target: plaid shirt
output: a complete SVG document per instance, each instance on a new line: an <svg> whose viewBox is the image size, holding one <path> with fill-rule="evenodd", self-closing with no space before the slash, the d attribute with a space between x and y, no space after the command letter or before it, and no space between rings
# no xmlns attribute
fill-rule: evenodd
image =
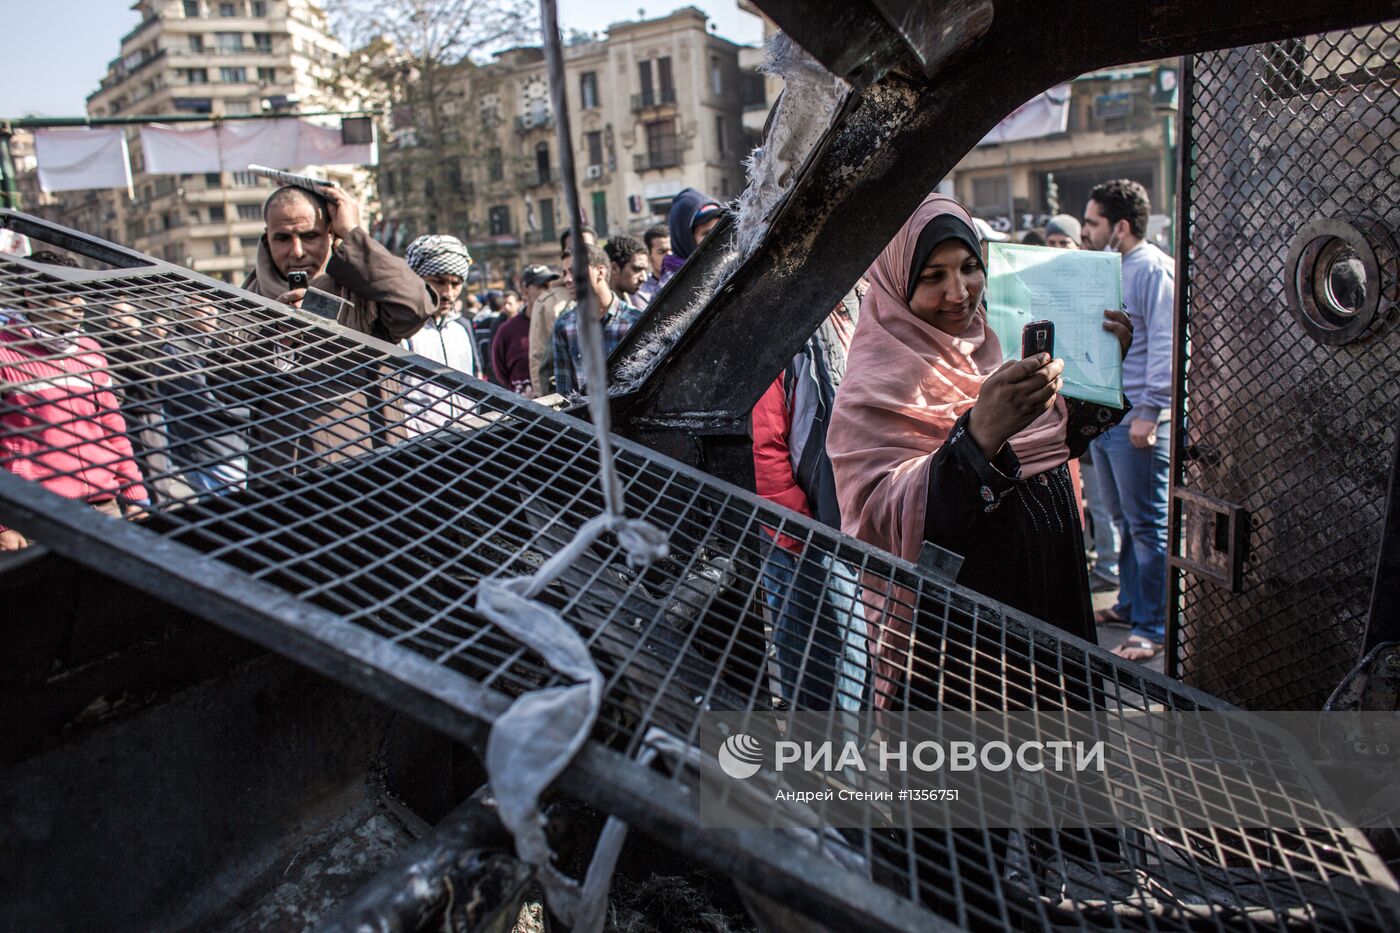
<svg viewBox="0 0 1400 933"><path fill-rule="evenodd" d="M556 322L553 333L554 378L557 392L564 396L584 391L584 380L581 344L578 332L578 316L576 307L562 314ZM640 310L628 304L615 295L614 300L601 322L605 358L612 353L642 314Z"/></svg>

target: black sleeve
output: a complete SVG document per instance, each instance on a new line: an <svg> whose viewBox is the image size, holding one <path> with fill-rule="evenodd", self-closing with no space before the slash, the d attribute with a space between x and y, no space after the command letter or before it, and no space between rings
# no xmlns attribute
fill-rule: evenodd
<svg viewBox="0 0 1400 933"><path fill-rule="evenodd" d="M966 535L971 533L979 516L996 508L1020 479L1020 464L1010 444L1006 443L991 461L986 458L967 430L968 414L964 414L955 424L947 440L930 461L924 538L932 543L960 553L966 549Z"/></svg>
<svg viewBox="0 0 1400 933"><path fill-rule="evenodd" d="M1131 403L1127 403L1122 410L1065 396L1067 415L1066 441L1071 459L1080 457L1094 438L1108 431L1119 423L1131 408Z"/></svg>

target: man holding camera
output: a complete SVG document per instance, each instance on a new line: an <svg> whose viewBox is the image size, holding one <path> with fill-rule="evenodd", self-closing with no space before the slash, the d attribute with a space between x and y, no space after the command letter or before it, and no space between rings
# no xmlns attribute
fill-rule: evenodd
<svg viewBox="0 0 1400 933"><path fill-rule="evenodd" d="M265 233L259 244L255 269L242 286L267 298L318 313L362 333L391 342L403 340L416 333L437 309L430 291L404 260L394 256L360 227L360 207L340 188L328 187L315 192L287 185L274 191L264 204Z"/></svg>
<svg viewBox="0 0 1400 933"><path fill-rule="evenodd" d="M258 246L255 269L242 286L263 297L317 314L361 333L394 343L414 335L436 311L437 298L418 275L360 228L360 207L340 188L308 189L290 186L276 189L264 204L265 233ZM271 365L299 384L295 390L256 393L248 399L254 415L250 426L250 481L259 473L296 471L367 453L373 448L406 438L403 386L389 372L356 367L338 358L342 353L296 322L290 321L256 332L225 332L216 339L236 363L225 368L235 389L242 384L236 378L250 369L261 380ZM268 332L277 333L275 356L249 360L248 338L266 349Z"/></svg>

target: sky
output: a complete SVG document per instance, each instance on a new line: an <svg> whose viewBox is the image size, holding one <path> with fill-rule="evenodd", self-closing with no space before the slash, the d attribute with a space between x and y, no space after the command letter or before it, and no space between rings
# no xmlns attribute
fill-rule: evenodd
<svg viewBox="0 0 1400 933"><path fill-rule="evenodd" d="M74 116L84 115L86 96L96 90L109 62L119 55L119 38L139 23L139 16L130 9L131 0L41 0L27 3L7 2L5 30L9 41L0 61L0 118L31 115ZM744 45L761 42L761 24L757 18L739 11L734 0L589 0L559 0L561 26L567 36L569 30L602 31L611 23L637 18L640 9L650 19L692 4L710 15L717 34Z"/></svg>

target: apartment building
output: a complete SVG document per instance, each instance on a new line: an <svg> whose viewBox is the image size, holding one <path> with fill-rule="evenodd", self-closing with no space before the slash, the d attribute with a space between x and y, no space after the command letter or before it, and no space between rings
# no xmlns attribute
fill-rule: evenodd
<svg viewBox="0 0 1400 933"><path fill-rule="evenodd" d="M977 147L961 160L950 176L954 194L978 216L984 218L997 230L1019 233L1044 223L1050 213L1062 212L1081 217L1093 186L1113 178L1128 178L1145 185L1154 208L1153 234L1167 224L1175 196L1174 124L1177 59L1109 69L1084 75L1071 82L1066 132L1027 141Z"/></svg>
<svg viewBox="0 0 1400 933"><path fill-rule="evenodd" d="M332 85L333 68L346 51L331 34L324 10L307 0L137 0L142 22L120 39L120 56L111 62L98 90L87 98L89 117L167 114L243 115L278 109L359 108L364 102L346 97ZM269 192L268 182L245 172L153 176L144 172L137 126L128 129L135 193L134 201L124 191L68 192L43 208L44 213L64 223L227 281L238 282L252 267L262 226L261 203ZM350 190L359 192L370 178L366 170L330 173Z"/></svg>
<svg viewBox="0 0 1400 933"><path fill-rule="evenodd" d="M741 162L751 149L741 121L745 102L753 96L762 101L762 82L754 75L741 76L737 45L710 33L706 13L692 6L660 18L611 25L604 38L571 42L565 49L565 70L581 208L587 221L605 236L642 231L665 220L674 194L691 186L724 200L739 195L746 180ZM398 247L422 232L449 232L464 238L492 277L507 276L530 262L558 262L558 238L567 222L559 176L558 138L542 48L524 47L501 52L487 65L464 64L455 68L450 145L454 154L446 190L434 182L421 120L403 119L383 146L379 188L383 209L381 236ZM438 230L426 230L429 202L435 205Z"/></svg>

